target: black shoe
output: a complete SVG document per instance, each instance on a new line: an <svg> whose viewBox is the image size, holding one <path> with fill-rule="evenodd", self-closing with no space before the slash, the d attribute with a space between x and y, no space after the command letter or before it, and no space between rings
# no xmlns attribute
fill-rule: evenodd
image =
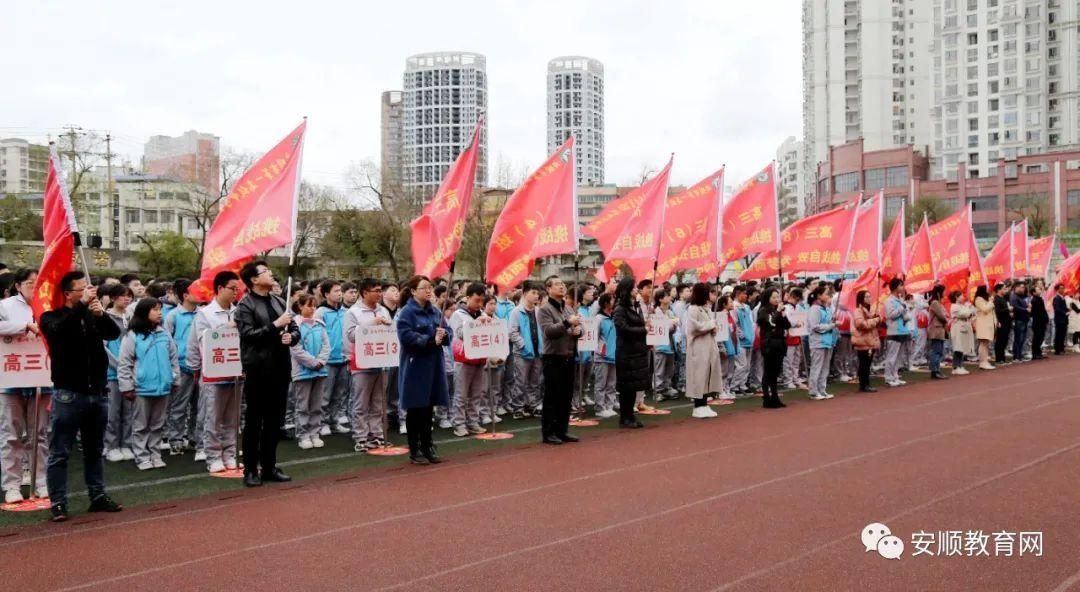
<svg viewBox="0 0 1080 592"><path fill-rule="evenodd" d="M255 471L251 471L244 474L243 482L246 487L255 487L262 486L263 482Z"/></svg>
<svg viewBox="0 0 1080 592"><path fill-rule="evenodd" d="M423 457L431 464L438 464L444 461L438 455L434 445L433 445L421 451Z"/></svg>
<svg viewBox="0 0 1080 592"><path fill-rule="evenodd" d="M778 399L766 398L763 402L763 408L776 409L785 407L787 406Z"/></svg>
<svg viewBox="0 0 1080 592"><path fill-rule="evenodd" d="M579 437L569 434L564 434L558 437L564 442L569 443L576 443L580 441Z"/></svg>
<svg viewBox="0 0 1080 592"><path fill-rule="evenodd" d="M947 380L947 377L942 374L938 373L931 373L931 379L934 380Z"/></svg>
<svg viewBox="0 0 1080 592"><path fill-rule="evenodd" d="M68 517L67 509L65 504L58 504L52 506L50 509L51 516L50 521L57 523L68 521Z"/></svg>
<svg viewBox="0 0 1080 592"><path fill-rule="evenodd" d="M620 428L631 429L639 429L644 427L644 425L641 421L637 420L626 422L620 422Z"/></svg>
<svg viewBox="0 0 1080 592"><path fill-rule="evenodd" d="M425 466L431 464L427 458L420 454L410 454L409 458L411 463L417 465Z"/></svg>
<svg viewBox="0 0 1080 592"><path fill-rule="evenodd" d="M564 443L564 440L554 435L544 436L542 440L543 443L553 445L560 445Z"/></svg>
<svg viewBox="0 0 1080 592"><path fill-rule="evenodd" d="M860 388L860 392L869 393L874 393L879 391L874 387L866 387L864 388Z"/></svg>
<svg viewBox="0 0 1080 592"><path fill-rule="evenodd" d="M276 467L269 471L264 470L261 476L261 480L264 482L289 482L293 479L286 474L279 468Z"/></svg>
<svg viewBox="0 0 1080 592"><path fill-rule="evenodd" d="M104 494L92 500L88 508L88 512L117 512L122 511L123 507Z"/></svg>

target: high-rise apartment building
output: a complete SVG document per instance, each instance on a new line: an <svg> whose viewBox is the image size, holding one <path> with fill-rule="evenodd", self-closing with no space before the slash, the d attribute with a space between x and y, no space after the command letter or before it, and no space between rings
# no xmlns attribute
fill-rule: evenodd
<svg viewBox="0 0 1080 592"><path fill-rule="evenodd" d="M8 193L14 194L37 193L43 193L47 171L49 155L49 146L32 144L25 140L16 138L0 139L0 197Z"/></svg>
<svg viewBox="0 0 1080 592"><path fill-rule="evenodd" d="M471 140L477 120L487 109L486 59L483 55L466 52L441 52L415 55L407 58L403 89L402 183L406 191L418 192L424 200L430 198L459 153L466 148ZM487 125L480 135L480 149L475 183L484 186L487 181Z"/></svg>
<svg viewBox="0 0 1080 592"><path fill-rule="evenodd" d="M805 212L806 196L813 191L812 181L804 174L804 144L793 136L787 138L776 151L776 165L777 179L779 183L780 211L781 225L785 227L804 216Z"/></svg>
<svg viewBox="0 0 1080 592"><path fill-rule="evenodd" d="M402 180L403 120L403 105L402 90L383 91L381 99L381 140L380 169L381 177L384 187L399 187Z"/></svg>
<svg viewBox="0 0 1080 592"><path fill-rule="evenodd" d="M1021 156L1080 147L1080 0L933 0L933 24L936 34L933 50L933 143L930 152L931 177L956 180L960 167L968 178L997 176L1000 158L1011 162Z"/></svg>
<svg viewBox="0 0 1080 592"><path fill-rule="evenodd" d="M221 167L220 154L220 139L216 136L191 130L178 137L160 135L152 136L144 146L143 168L147 174L163 176L173 180L196 185L206 191L208 195L218 195L221 189L220 184Z"/></svg>
<svg viewBox="0 0 1080 592"><path fill-rule="evenodd" d="M547 81L547 153L552 153L572 135L575 137L576 155L576 180L579 185L597 186L604 184L604 71L602 63L594 59L578 56L568 56L551 59L548 64Z"/></svg>

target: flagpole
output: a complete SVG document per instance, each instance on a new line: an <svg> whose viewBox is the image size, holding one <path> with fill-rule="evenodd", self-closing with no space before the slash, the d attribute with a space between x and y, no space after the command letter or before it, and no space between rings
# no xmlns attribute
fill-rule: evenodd
<svg viewBox="0 0 1080 592"><path fill-rule="evenodd" d="M291 298L291 294L293 274L295 262L296 241L296 237L298 217L298 209L299 193L301 185L302 173L302 163L304 144L304 140L306 140L306 131L307 116L304 116L304 137L301 141L299 150L296 156L297 160L296 178L293 201L292 218L292 240L290 244L290 248L287 279L286 296L285 300L287 308Z"/></svg>
<svg viewBox="0 0 1080 592"><path fill-rule="evenodd" d="M778 186L776 176L776 161L774 160L770 166L770 178L773 184L774 190L774 209L776 216L776 246L778 257L778 268L779 284L783 289L784 279L782 265L782 232L780 226L780 209L778 191Z"/></svg>
<svg viewBox="0 0 1080 592"><path fill-rule="evenodd" d="M849 233L849 239L843 261L841 273L841 290L847 280L846 276L848 269L849 256L855 234L855 230L857 226L863 195L861 191L858 200L854 206L854 214ZM839 308L840 297L833 300L833 308L834 314Z"/></svg>

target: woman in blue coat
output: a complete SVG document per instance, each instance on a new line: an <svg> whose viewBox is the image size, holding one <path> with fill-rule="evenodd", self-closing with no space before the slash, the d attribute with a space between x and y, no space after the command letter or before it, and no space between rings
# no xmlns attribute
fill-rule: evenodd
<svg viewBox="0 0 1080 592"><path fill-rule="evenodd" d="M422 465L442 462L436 453L432 438L433 407L449 405L448 390L444 368L443 344L451 342L452 333L441 312L432 302L433 290L430 280L423 276L414 276L406 283L401 295L403 304L395 320L401 348L398 381L401 407L407 410L406 423L411 463Z"/></svg>

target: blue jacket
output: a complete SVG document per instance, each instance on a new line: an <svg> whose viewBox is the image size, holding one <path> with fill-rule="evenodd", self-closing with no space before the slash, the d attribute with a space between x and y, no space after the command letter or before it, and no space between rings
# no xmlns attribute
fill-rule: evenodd
<svg viewBox="0 0 1080 592"><path fill-rule="evenodd" d="M749 306L745 304L741 306L737 304L735 310L738 327L738 336L740 349L749 349L753 347L755 336L755 329L756 325L753 312Z"/></svg>
<svg viewBox="0 0 1080 592"><path fill-rule="evenodd" d="M602 356L597 352L600 361L611 364L615 364L616 360L616 346L617 342L616 329L613 320L609 317L600 312L598 316L600 320L598 332L600 344L604 351Z"/></svg>
<svg viewBox="0 0 1080 592"><path fill-rule="evenodd" d="M109 362L107 373L107 381L117 381L117 370L119 363L120 354L122 339L126 333L127 321L125 317L108 312L106 314L114 321L121 330L121 335L117 338L113 340L104 342L105 347Z"/></svg>
<svg viewBox="0 0 1080 592"><path fill-rule="evenodd" d="M448 388L444 364L443 348L435 343L435 331L440 326L447 332L446 344L452 339L452 331L446 323L441 311L429 304L422 307L411 297L399 311L395 319L397 331L401 346L400 361L398 376L398 389L401 408L408 409L449 404Z"/></svg>
<svg viewBox="0 0 1080 592"><path fill-rule="evenodd" d="M304 319L298 319L297 324L300 334L300 341L291 346L292 366L292 376L294 381L307 380L328 376L327 361L330 355L331 347L327 327L321 319L315 319L310 322ZM319 369L314 368L320 360L323 364Z"/></svg>
<svg viewBox="0 0 1080 592"><path fill-rule="evenodd" d="M176 344L160 325L152 332L145 335L128 332L122 341L118 371L118 385L121 393L133 391L140 396L157 397L169 395L180 374Z"/></svg>
<svg viewBox="0 0 1080 592"><path fill-rule="evenodd" d="M197 310L189 312L182 307L174 307L166 317L163 311L164 325L166 330L173 339L174 343L179 344L183 344L183 347L178 347L178 358L180 370L188 374L193 374L193 369L186 364L187 345Z"/></svg>
<svg viewBox="0 0 1080 592"><path fill-rule="evenodd" d="M906 304L899 298L895 296L891 296L885 301L884 309L887 326L887 335L897 337L909 337L911 332L908 324L911 320Z"/></svg>
<svg viewBox="0 0 1080 592"><path fill-rule="evenodd" d="M328 363L332 365L338 365L345 364L347 360L343 347L344 339L344 330L343 323L348 310L345 306L340 306L336 309L324 304L316 310L315 317L323 322L329 339L330 351Z"/></svg>
<svg viewBox="0 0 1080 592"><path fill-rule="evenodd" d="M592 359L593 352L578 352L578 361L582 363L587 363ZM581 318L587 318L591 316L591 307L583 306L579 306L577 313Z"/></svg>
<svg viewBox="0 0 1080 592"><path fill-rule="evenodd" d="M810 308L808 316L808 323L810 331L809 342L810 349L832 349L836 345L838 338L838 332L833 321L833 313L831 309L814 303Z"/></svg>
<svg viewBox="0 0 1080 592"><path fill-rule="evenodd" d="M674 355L674 351L671 344L674 342L674 333L671 333L666 344L655 346L654 352L658 354L670 355ZM673 329L678 326L679 321L677 315L669 308L668 312L666 315L673 323L672 325ZM661 309L658 306L654 311L654 315L663 313Z"/></svg>
<svg viewBox="0 0 1080 592"><path fill-rule="evenodd" d="M511 312L515 307L514 302L507 300L500 300L496 299L496 306L495 317L504 320L508 320Z"/></svg>
<svg viewBox="0 0 1080 592"><path fill-rule="evenodd" d="M543 351L543 345L544 337L537 317L537 341L540 351L533 351L532 334L527 311L520 305L512 311L508 323L510 339L514 346L514 355L520 355L523 360L539 359ZM535 318L539 307L531 311Z"/></svg>
<svg viewBox="0 0 1080 592"><path fill-rule="evenodd" d="M735 333L736 333L736 327L732 326L728 326L728 339L719 343L724 349L724 354L729 357L737 355L740 349ZM720 311L724 314L730 316L728 311ZM736 317L736 324L738 321Z"/></svg>

